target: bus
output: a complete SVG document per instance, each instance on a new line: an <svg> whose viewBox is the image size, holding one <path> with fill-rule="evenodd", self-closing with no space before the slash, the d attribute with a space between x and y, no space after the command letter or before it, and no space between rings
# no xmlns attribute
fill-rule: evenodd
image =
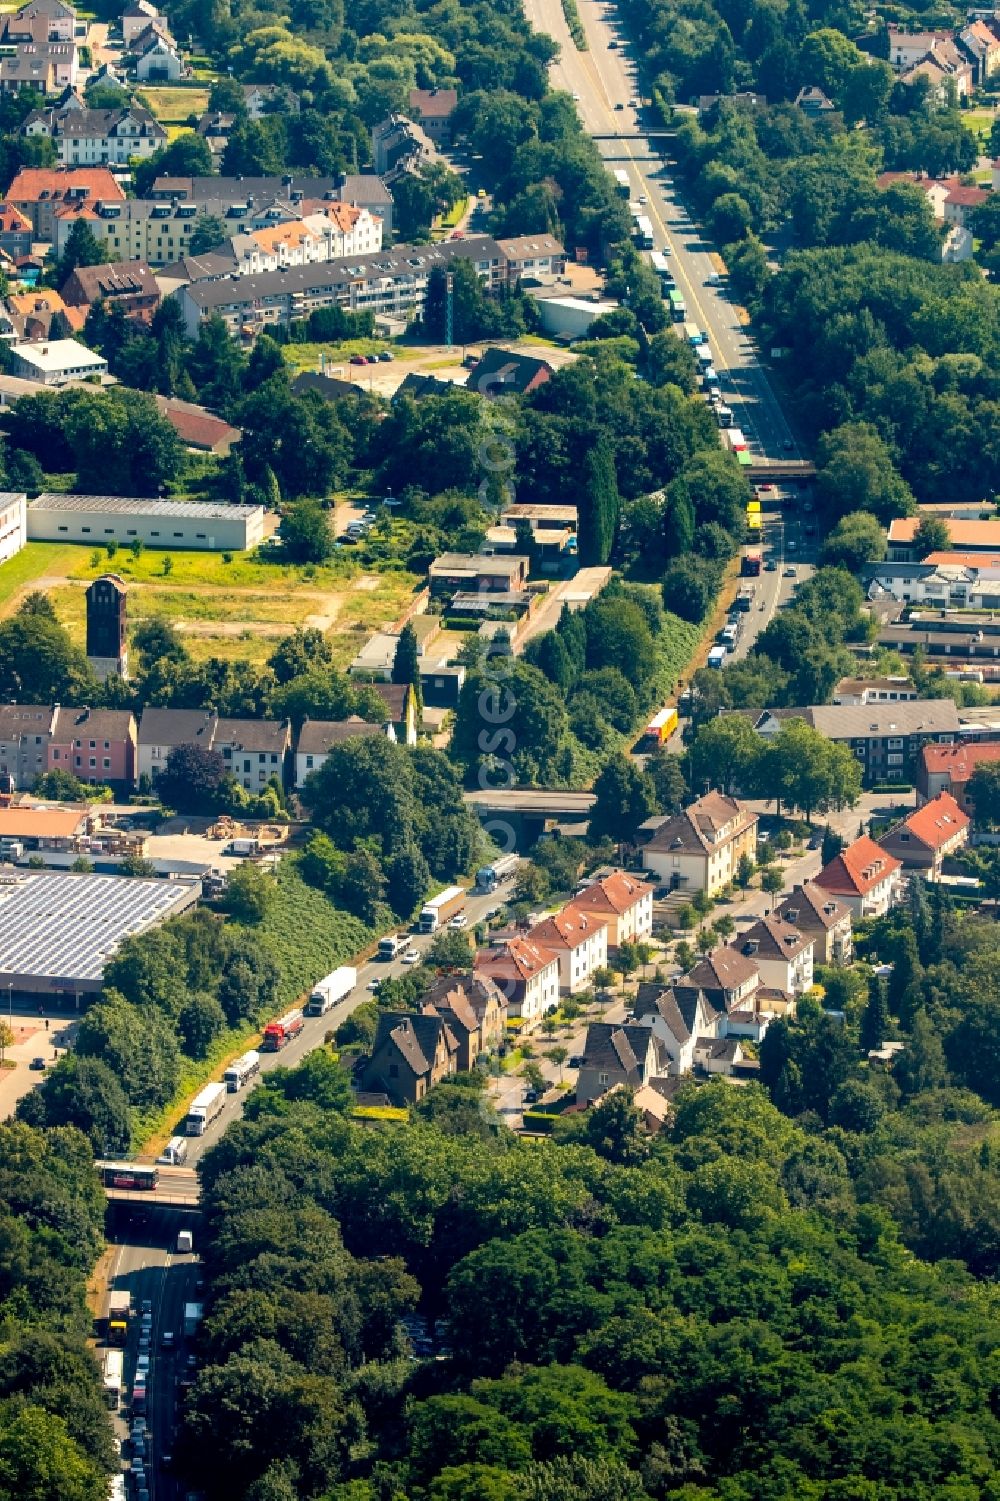
<svg viewBox="0 0 1000 1501"><path fill-rule="evenodd" d="M110 1349L106 1351L104 1359L103 1386L105 1400L109 1408L116 1411L120 1404L123 1381L123 1369L124 1357L121 1349Z"/></svg>
<svg viewBox="0 0 1000 1501"><path fill-rule="evenodd" d="M652 268L662 282L672 284L673 280L672 274L666 257L661 251L653 250L650 254L650 263Z"/></svg>
<svg viewBox="0 0 1000 1501"><path fill-rule="evenodd" d="M650 219L645 214L640 214L635 221L635 238L639 247L651 249L654 242L653 227Z"/></svg>
<svg viewBox="0 0 1000 1501"><path fill-rule="evenodd" d="M250 1050L227 1067L223 1076L227 1091L235 1093L246 1086L260 1071L261 1064L260 1055L256 1050Z"/></svg>
<svg viewBox="0 0 1000 1501"><path fill-rule="evenodd" d="M630 184L627 172L623 168L613 170L613 175L616 186L616 192L621 196L627 199L630 197Z"/></svg>
<svg viewBox="0 0 1000 1501"><path fill-rule="evenodd" d="M676 322L683 322L686 317L687 309L682 295L678 288L674 288L669 291L668 300L670 305L672 318Z"/></svg>
<svg viewBox="0 0 1000 1501"><path fill-rule="evenodd" d="M204 1087L191 1103L185 1123L186 1134L191 1136L204 1134L210 1124L219 1116L225 1105L227 1092L226 1085L215 1081Z"/></svg>
<svg viewBox="0 0 1000 1501"><path fill-rule="evenodd" d="M99 1161L95 1164L103 1185L108 1188L142 1191L153 1191L157 1186L159 1174L156 1166L148 1166L130 1162Z"/></svg>
<svg viewBox="0 0 1000 1501"><path fill-rule="evenodd" d="M648 723L644 732L646 740L659 745L666 744L678 726L678 712L676 706L665 706Z"/></svg>

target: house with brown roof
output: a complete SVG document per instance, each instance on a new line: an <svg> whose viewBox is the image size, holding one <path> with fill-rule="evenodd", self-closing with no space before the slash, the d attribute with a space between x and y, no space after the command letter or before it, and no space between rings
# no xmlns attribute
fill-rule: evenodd
<svg viewBox="0 0 1000 1501"><path fill-rule="evenodd" d="M754 963L764 984L790 994L799 995L809 989L813 982L813 941L774 912L758 919L732 946Z"/></svg>
<svg viewBox="0 0 1000 1501"><path fill-rule="evenodd" d="M761 984L760 973L753 959L734 948L721 945L698 961L686 974L675 981L675 991L680 992L702 992L713 1009L724 1014L749 1005Z"/></svg>
<svg viewBox="0 0 1000 1501"><path fill-rule="evenodd" d="M423 1003L430 1006L447 1019L461 1042L460 1031L474 1023L478 1053L489 1052L501 1047L506 1037L507 1002L500 988L485 974L475 971L471 974L443 976L428 988L423 997Z"/></svg>
<svg viewBox="0 0 1000 1501"><path fill-rule="evenodd" d="M779 917L811 940L813 945L813 964L836 965L849 963L853 957L852 914L846 903L819 887L812 880L793 886L791 894L783 899L776 910Z"/></svg>
<svg viewBox="0 0 1000 1501"><path fill-rule="evenodd" d="M408 97L408 113L422 128L431 141L439 148L449 146L451 139L451 118L457 106L458 96L456 89L434 87L430 89L415 88L410 90Z"/></svg>
<svg viewBox="0 0 1000 1501"><path fill-rule="evenodd" d="M174 428L178 436L188 449L224 457L242 437L242 431L195 403L184 401L178 398L155 394L154 399L160 413Z"/></svg>
<svg viewBox="0 0 1000 1501"><path fill-rule="evenodd" d="M595 972L607 966L608 946L608 923L604 918L580 908L573 902L531 928L531 939L558 959L560 990L572 996L591 986Z"/></svg>
<svg viewBox="0 0 1000 1501"><path fill-rule="evenodd" d="M31 223L33 239L50 242L54 241L56 213L62 208L78 207L99 202L123 203L126 195L108 167L46 168L24 167L19 170L6 195L7 200Z"/></svg>
<svg viewBox="0 0 1000 1501"><path fill-rule="evenodd" d="M384 1092L396 1107L417 1103L440 1080L459 1071L459 1043L445 1019L434 1011L416 1014L387 1012L380 1013L371 1056L361 1073L361 1088L367 1092Z"/></svg>
<svg viewBox="0 0 1000 1501"><path fill-rule="evenodd" d="M975 818L974 806L968 792L968 783L978 767L1000 763L1000 742L970 742L950 745L925 745L917 765L916 784L919 802L929 802L943 792L949 793L963 811L971 818Z"/></svg>
<svg viewBox="0 0 1000 1501"><path fill-rule="evenodd" d="M66 305L86 310L99 301L109 310L119 307L125 316L146 323L150 322L161 300L159 287L149 265L141 260L118 263L77 267L66 280L61 295Z"/></svg>
<svg viewBox="0 0 1000 1501"><path fill-rule="evenodd" d="M212 748L221 754L228 770L238 783L248 792L262 792L273 777L281 784L284 780L285 760L291 748L291 729L289 721L234 719L219 718Z"/></svg>
<svg viewBox="0 0 1000 1501"><path fill-rule="evenodd" d="M137 753L137 725L131 710L76 708L57 707L49 739L47 769L71 772L79 781L96 784L107 784L120 791L130 792L135 785Z"/></svg>
<svg viewBox="0 0 1000 1501"><path fill-rule="evenodd" d="M212 750L218 725L218 716L214 711L148 706L143 710L138 730L137 751L137 768L139 778L154 784L159 774L166 768L170 752L179 746L196 745L206 750Z"/></svg>
<svg viewBox="0 0 1000 1501"><path fill-rule="evenodd" d="M635 943L646 940L652 933L653 917L653 887L620 869L597 878L579 890L573 898L572 905L604 921L607 926L607 947L609 951L616 949L623 943Z"/></svg>
<svg viewBox="0 0 1000 1501"><path fill-rule="evenodd" d="M921 871L930 879L938 879L942 873L943 861L955 855L969 840L970 820L949 792L941 792L933 799L921 805L879 839L880 846L901 862L904 868Z"/></svg>
<svg viewBox="0 0 1000 1501"><path fill-rule="evenodd" d="M497 347L490 347L468 374L467 389L489 398L514 394L523 395L550 381L554 369L547 361Z"/></svg>
<svg viewBox="0 0 1000 1501"><path fill-rule="evenodd" d="M645 1024L593 1023L588 1027L576 1089L578 1103L589 1104L598 1101L613 1088L625 1086L637 1088L668 1070L669 1060L661 1043L651 1027Z"/></svg>
<svg viewBox="0 0 1000 1501"><path fill-rule="evenodd" d="M526 937L509 937L499 940L492 946L477 953L474 966L476 972L495 984L506 999L509 1017L521 1019L528 1029L538 1023L548 1010L557 1007L559 999L559 963L557 955L544 948L530 936Z"/></svg>
<svg viewBox="0 0 1000 1501"><path fill-rule="evenodd" d="M352 739L374 736L382 736L396 743L395 731L391 723L374 723L363 720L360 716L353 715L344 721L305 720L299 732L295 748L295 788L301 789L310 775L324 765L329 753L334 747Z"/></svg>
<svg viewBox="0 0 1000 1501"><path fill-rule="evenodd" d="M642 849L643 866L672 888L713 895L735 880L743 854L752 860L756 857L758 816L751 809L717 791L711 791L679 813L665 820Z"/></svg>
<svg viewBox="0 0 1000 1501"><path fill-rule="evenodd" d="M0 845L12 840L21 843L29 849L71 852L79 848L79 839L91 829L92 810L84 804L71 808L37 807L20 804L7 807L0 807Z"/></svg>
<svg viewBox="0 0 1000 1501"><path fill-rule="evenodd" d="M30 789L38 778L48 769L48 750L59 706L7 704L0 707L0 780L6 782L9 777L13 790Z"/></svg>
<svg viewBox="0 0 1000 1501"><path fill-rule="evenodd" d="M824 867L816 878L816 885L843 901L850 909L854 918L882 916L900 899L902 862L892 856L866 835L862 835Z"/></svg>

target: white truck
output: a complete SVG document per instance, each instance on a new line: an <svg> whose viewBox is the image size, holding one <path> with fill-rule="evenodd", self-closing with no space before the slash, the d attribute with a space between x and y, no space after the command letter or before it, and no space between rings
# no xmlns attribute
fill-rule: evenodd
<svg viewBox="0 0 1000 1501"><path fill-rule="evenodd" d="M513 852L502 856L493 862L478 869L476 875L476 883L479 890L488 893L493 892L501 883L515 872L519 863L519 856Z"/></svg>
<svg viewBox="0 0 1000 1501"><path fill-rule="evenodd" d="M322 1016L352 991L357 983L357 969L351 966L340 966L314 985L304 1009L307 1016Z"/></svg>
<svg viewBox="0 0 1000 1501"><path fill-rule="evenodd" d="M378 945L377 958L384 962L391 962L407 945L408 941L405 935L391 934L381 938Z"/></svg>
<svg viewBox="0 0 1000 1501"><path fill-rule="evenodd" d="M466 899L467 892L460 886L449 886L422 907L419 917L419 932L424 933L434 933L462 908Z"/></svg>
<svg viewBox="0 0 1000 1501"><path fill-rule="evenodd" d="M120 1404L123 1381L124 1352L120 1349L107 1349L104 1359L103 1386L105 1400L110 1408L116 1409Z"/></svg>

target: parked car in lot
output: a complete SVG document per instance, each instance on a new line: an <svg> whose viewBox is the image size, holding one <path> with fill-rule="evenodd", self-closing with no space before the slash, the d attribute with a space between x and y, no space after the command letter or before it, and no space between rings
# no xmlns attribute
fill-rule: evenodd
<svg viewBox="0 0 1000 1501"><path fill-rule="evenodd" d="M579 1068L583 1066L584 1062L584 1055L577 1054L570 1057L568 1061L571 1068Z"/></svg>
<svg viewBox="0 0 1000 1501"><path fill-rule="evenodd" d="M350 364L358 366L366 366L369 362L367 357L361 354L357 354L350 357Z"/></svg>

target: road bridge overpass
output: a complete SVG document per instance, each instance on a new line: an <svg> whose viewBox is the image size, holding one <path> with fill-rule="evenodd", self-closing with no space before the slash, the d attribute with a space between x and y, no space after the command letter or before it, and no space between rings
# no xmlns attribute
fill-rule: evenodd
<svg viewBox="0 0 1000 1501"><path fill-rule="evenodd" d="M528 848L549 825L555 823L588 824L595 799L594 793L558 789L504 788L494 790L486 789L465 793L466 802L479 818L485 828L503 848L505 842L504 835L513 836L517 848Z"/></svg>

